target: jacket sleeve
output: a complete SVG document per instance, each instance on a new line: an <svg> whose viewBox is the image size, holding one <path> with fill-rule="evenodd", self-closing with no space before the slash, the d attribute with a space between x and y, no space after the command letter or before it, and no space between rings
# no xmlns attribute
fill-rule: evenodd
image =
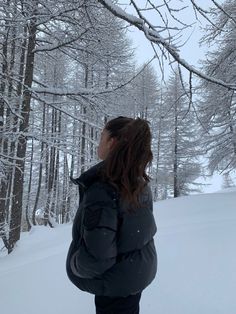
<svg viewBox="0 0 236 314"><path fill-rule="evenodd" d="M115 264L117 253L116 237L118 218L115 195L105 189L104 184L96 183L91 186L85 193L83 211L84 211L83 220L82 240L78 249L72 257L72 268L78 277L89 278L93 278L99 276Z"/></svg>

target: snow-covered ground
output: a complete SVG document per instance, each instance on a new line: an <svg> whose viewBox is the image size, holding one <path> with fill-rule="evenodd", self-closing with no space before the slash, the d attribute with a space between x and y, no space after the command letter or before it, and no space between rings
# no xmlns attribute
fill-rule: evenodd
<svg viewBox="0 0 236 314"><path fill-rule="evenodd" d="M162 201L155 204L155 214L158 230L155 240L158 253L158 273L154 282L143 293L141 301L141 314L236 314L236 252L235 248L236 238L236 189L231 189L216 193L195 195ZM51 229L36 226L30 233L23 234L16 250L9 256L0 256L0 314L90 314L95 313L93 301L94 296L80 291L73 286L67 278L65 270L65 262L67 251L71 238L71 225L66 225Z"/></svg>

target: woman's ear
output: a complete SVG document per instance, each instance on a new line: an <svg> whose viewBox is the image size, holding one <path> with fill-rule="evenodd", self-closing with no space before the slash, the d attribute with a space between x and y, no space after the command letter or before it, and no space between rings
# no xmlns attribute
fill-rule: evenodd
<svg viewBox="0 0 236 314"><path fill-rule="evenodd" d="M117 142L117 139L114 137L113 137L109 139L109 144L108 142L109 146L109 149L113 149L113 148Z"/></svg>

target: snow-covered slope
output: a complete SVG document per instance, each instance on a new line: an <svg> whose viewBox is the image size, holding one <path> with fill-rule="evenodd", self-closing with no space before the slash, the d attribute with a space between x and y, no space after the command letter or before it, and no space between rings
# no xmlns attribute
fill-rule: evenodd
<svg viewBox="0 0 236 314"><path fill-rule="evenodd" d="M141 301L141 314L236 314L236 308L235 294L236 288L236 254L235 250L236 236L236 189L210 194L203 194L162 201L155 204L155 214L158 230L155 241L158 253L158 274L153 284L144 291ZM71 225L64 225L52 230L44 227L36 227L29 233L23 234L16 250L9 256L0 256L0 314L90 314L95 313L93 301L94 296L77 290L67 278L65 271L65 260L67 251L71 238Z"/></svg>

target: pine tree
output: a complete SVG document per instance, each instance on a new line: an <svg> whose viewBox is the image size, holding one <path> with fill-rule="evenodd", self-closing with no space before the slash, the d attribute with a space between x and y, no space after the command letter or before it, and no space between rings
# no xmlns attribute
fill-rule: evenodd
<svg viewBox="0 0 236 314"><path fill-rule="evenodd" d="M185 195L198 190L195 181L201 174L201 169L199 159L201 153L199 145L198 126L195 115L189 103L189 100L186 94L186 87L178 72L176 71L170 78L165 89L163 97L162 106L163 107L160 111L160 117L162 126L161 137L162 144L160 149L159 166L164 176L163 178L165 183L168 187L169 193L167 194L177 197L181 195Z"/></svg>

